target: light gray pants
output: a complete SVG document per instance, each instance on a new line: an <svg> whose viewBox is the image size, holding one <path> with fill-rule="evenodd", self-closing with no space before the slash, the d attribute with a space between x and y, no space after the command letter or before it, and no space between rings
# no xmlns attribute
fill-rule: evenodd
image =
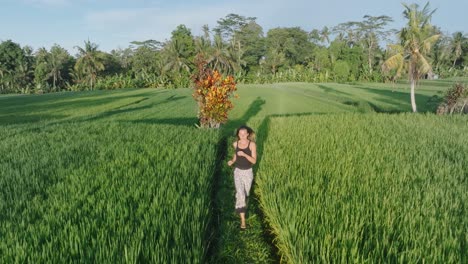
<svg viewBox="0 0 468 264"><path fill-rule="evenodd" d="M236 192L236 199L235 208L237 213L245 213L246 209L246 199L249 195L253 179L253 170L251 169L243 170L236 168L234 170L234 180Z"/></svg>

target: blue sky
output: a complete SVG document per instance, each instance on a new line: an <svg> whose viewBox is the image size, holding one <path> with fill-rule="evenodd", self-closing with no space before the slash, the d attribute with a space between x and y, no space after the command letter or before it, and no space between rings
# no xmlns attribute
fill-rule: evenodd
<svg viewBox="0 0 468 264"><path fill-rule="evenodd" d="M361 21L364 15L389 15L395 20L390 26L399 29L404 25L402 1L384 0L240 0L213 0L187 1L173 0L169 1L143 0L0 0L0 41L10 39L23 46L28 45L36 49L40 47L48 48L55 43L69 50L73 56L76 52L75 46L83 46L83 42L88 39L98 44L101 50L108 51L118 48L127 48L133 40L155 39L162 41L169 39L172 31L180 24L184 24L191 29L193 35L201 35L201 26L207 24L212 28L216 26L216 21L230 13L235 13L240 15L257 17L257 23L263 27L265 34L270 28L298 26L307 31L325 26L331 27L343 22L352 21ZM438 8L432 19L432 23L438 26L445 32L463 31L468 34L468 20L466 14L468 7L468 0L434 0L429 2L432 9ZM423 6L427 1L414 1L406 1L406 3L417 3Z"/></svg>

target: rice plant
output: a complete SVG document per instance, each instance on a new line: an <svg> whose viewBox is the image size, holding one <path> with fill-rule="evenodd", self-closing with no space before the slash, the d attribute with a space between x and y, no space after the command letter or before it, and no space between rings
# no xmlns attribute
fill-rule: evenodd
<svg viewBox="0 0 468 264"><path fill-rule="evenodd" d="M0 141L0 231L0 263L55 263L74 262L97 263L134 263L138 262L167 263L202 263L206 257L208 244L207 237L209 231L212 184L217 152L218 133L214 131L202 131L190 126L192 111L192 99L176 92L167 95L157 91L128 91L121 97L121 92L103 93L92 93L93 97L88 97L86 92L73 97L62 95L23 98L32 100L22 114L19 108L15 119L13 105L3 104L3 116L6 121L0 128L4 140ZM37 115L33 121L27 118L31 115ZM54 112L62 114L56 117L49 114ZM178 99L190 102L181 104Z"/></svg>
<svg viewBox="0 0 468 264"><path fill-rule="evenodd" d="M263 155L257 177L258 190L262 207L275 234L284 261L291 263L347 263L351 262L462 263L467 262L468 216L465 205L468 200L468 133L467 118L444 118L432 115L417 115L337 114L328 116L286 117L272 118L269 123L268 136L264 144Z"/></svg>

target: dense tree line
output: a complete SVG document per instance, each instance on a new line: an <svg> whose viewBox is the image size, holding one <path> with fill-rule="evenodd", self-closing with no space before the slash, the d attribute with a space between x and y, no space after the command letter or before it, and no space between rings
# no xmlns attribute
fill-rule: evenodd
<svg viewBox="0 0 468 264"><path fill-rule="evenodd" d="M235 14L230 14L217 21L217 26L211 29L205 24L202 36L193 36L190 29L182 24L173 30L171 38L163 42L155 40L135 41L127 48L114 50L108 53L101 51L96 43L85 41L83 46L75 47L78 52L74 57L67 50L58 45L52 46L49 50L42 48L35 51L27 46L22 47L11 40L0 42L0 93L40 93L67 90L112 89L131 87L159 87L174 88L190 86L190 78L195 69L194 58L199 55L203 56L211 68L234 76L238 83L256 83L294 81L315 82L392 81L399 77L411 77L417 73L407 70L402 62L411 56L411 50L407 53L414 35L406 32L412 28L406 27L398 31L387 29L392 18L385 16L364 16L362 21L345 22L330 28L314 29L309 32L299 27L282 28L274 28L265 33L254 17L246 17ZM418 78L437 76L441 78L468 74L468 37L462 31L444 35L440 29L429 24L432 13L427 13L424 21L424 35L435 36L430 44L431 49L424 50L424 61L431 66L429 70L417 72ZM404 14L411 8L417 11L425 11L427 6L419 10L417 5L405 6ZM399 41L387 46L393 36ZM400 52L401 56L400 61L396 61L395 55Z"/></svg>

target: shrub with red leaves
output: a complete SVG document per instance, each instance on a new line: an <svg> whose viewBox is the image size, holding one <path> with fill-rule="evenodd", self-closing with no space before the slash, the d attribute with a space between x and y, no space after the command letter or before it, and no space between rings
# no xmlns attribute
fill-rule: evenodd
<svg viewBox="0 0 468 264"><path fill-rule="evenodd" d="M236 84L232 76L223 77L220 73L207 67L207 63L200 55L196 59L197 70L192 77L194 84L194 89L193 98L197 101L199 109L198 116L200 122L200 126L204 128L219 128L220 125L228 121L228 111L232 109L233 105L230 98L236 90Z"/></svg>

